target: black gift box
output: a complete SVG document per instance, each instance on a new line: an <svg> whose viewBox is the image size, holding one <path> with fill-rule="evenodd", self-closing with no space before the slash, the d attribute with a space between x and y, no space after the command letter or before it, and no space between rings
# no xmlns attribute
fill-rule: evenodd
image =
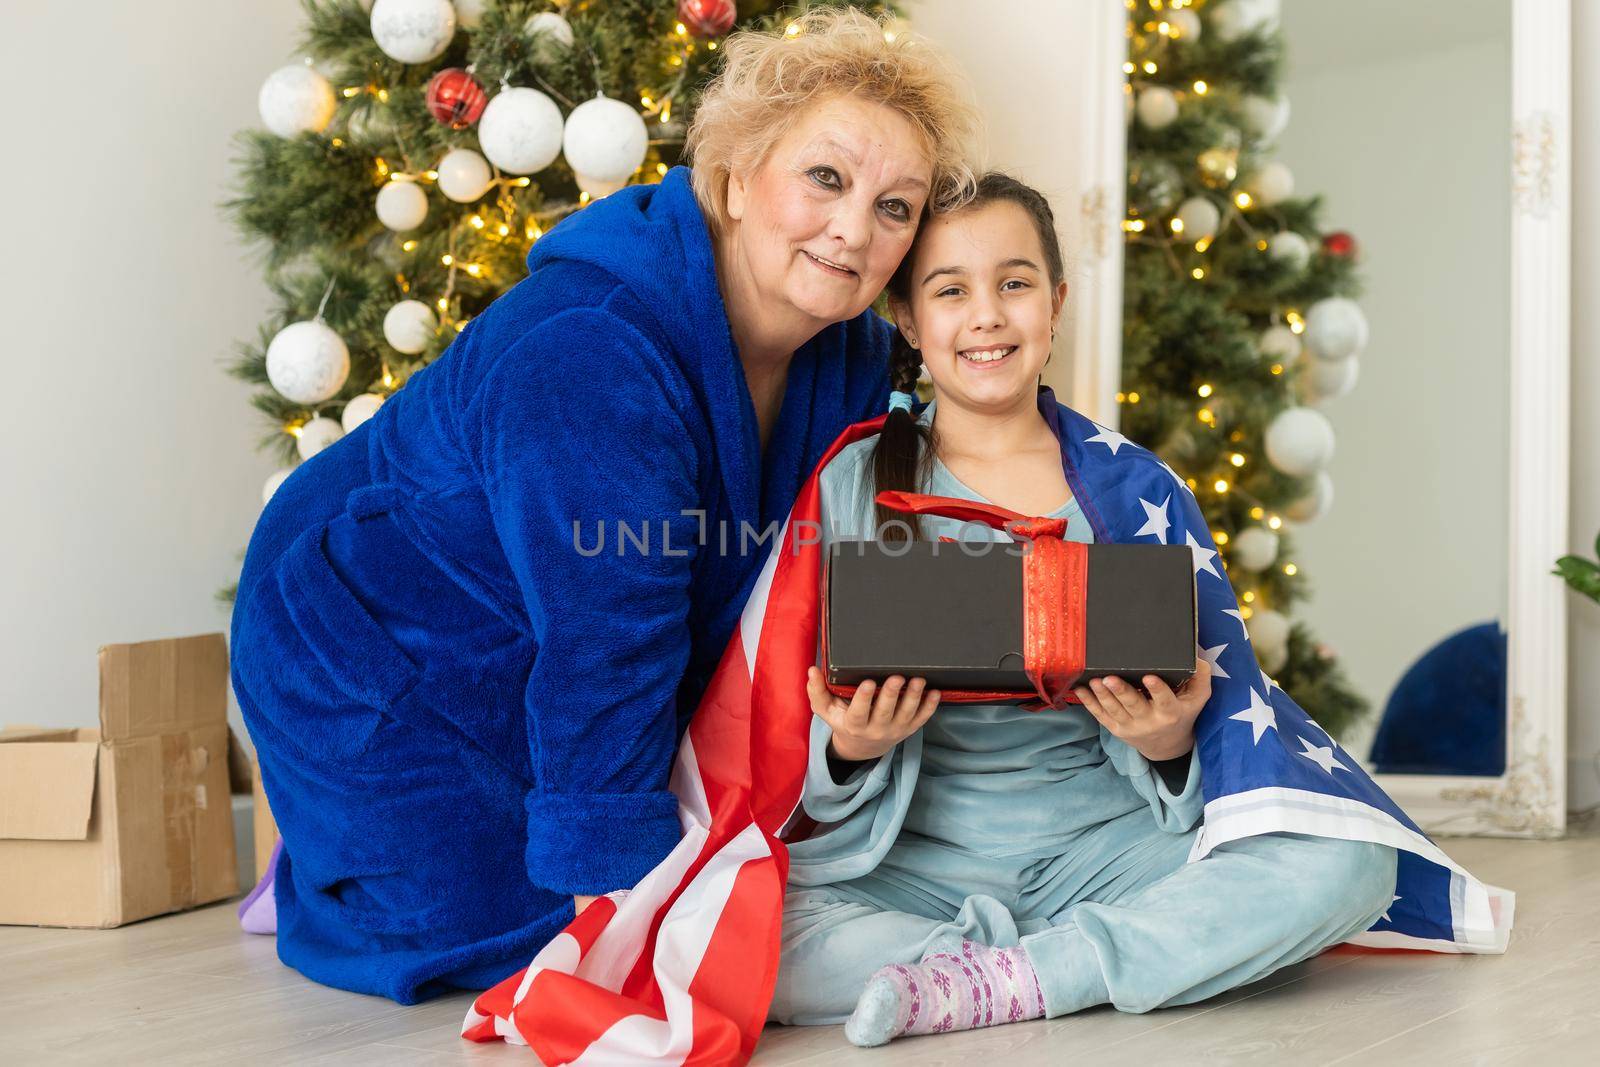
<svg viewBox="0 0 1600 1067"><path fill-rule="evenodd" d="M1037 696L1024 668L1023 552L1032 546L1019 542L970 543L841 541L829 546L824 572L826 672L830 685L849 686L894 675L917 677L959 699L959 691L1014 692L1019 701ZM1196 655L1196 602L1192 552L1188 547L1144 544L1087 545L1085 669L1074 685L1114 674L1141 688L1143 675L1156 674L1174 689L1193 674Z"/></svg>

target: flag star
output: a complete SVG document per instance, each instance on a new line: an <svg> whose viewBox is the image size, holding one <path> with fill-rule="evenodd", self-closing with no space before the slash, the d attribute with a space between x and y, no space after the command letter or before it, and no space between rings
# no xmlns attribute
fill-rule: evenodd
<svg viewBox="0 0 1600 1067"><path fill-rule="evenodd" d="M1151 534L1157 537L1160 543L1164 545L1167 543L1166 533L1171 524L1167 514L1167 508L1171 498L1170 493L1166 500L1159 505L1141 498L1139 502L1144 508L1147 518L1145 524L1135 533L1135 537Z"/></svg>
<svg viewBox="0 0 1600 1067"><path fill-rule="evenodd" d="M1298 754L1322 767L1331 776L1335 768L1348 771L1350 769L1335 758L1331 747L1313 745L1303 737L1298 738L1305 749Z"/></svg>
<svg viewBox="0 0 1600 1067"><path fill-rule="evenodd" d="M1332 736L1321 724L1307 714L1307 720L1310 725L1314 726L1328 737L1331 745L1336 748L1338 747L1337 741Z"/></svg>
<svg viewBox="0 0 1600 1067"><path fill-rule="evenodd" d="M1134 444L1131 440L1118 432L1095 423L1094 424L1100 433L1085 439L1085 443L1096 442L1102 443L1109 447L1113 455L1117 455L1121 446L1125 444Z"/></svg>
<svg viewBox="0 0 1600 1067"><path fill-rule="evenodd" d="M1194 555L1194 568L1196 575L1203 569L1221 580L1222 576L1212 565L1212 561L1218 554L1215 550L1205 549L1195 540L1192 532L1186 531L1185 538Z"/></svg>
<svg viewBox="0 0 1600 1067"><path fill-rule="evenodd" d="M1210 648L1197 647L1197 652L1210 664L1214 678L1225 679L1231 677L1220 664L1219 659L1221 654L1228 646L1227 642Z"/></svg>
<svg viewBox="0 0 1600 1067"><path fill-rule="evenodd" d="M1282 687L1277 683L1262 669L1260 673L1263 682L1269 699L1273 688L1277 688L1281 691ZM1230 612L1230 614L1240 614L1236 612ZM1241 623L1244 621L1241 616Z"/></svg>
<svg viewBox="0 0 1600 1067"><path fill-rule="evenodd" d="M1251 725L1253 732L1253 744L1258 743L1267 728L1277 729L1275 714L1270 705L1264 702L1252 687L1249 690L1251 703L1249 707L1238 713L1229 716L1230 719L1244 721Z"/></svg>
<svg viewBox="0 0 1600 1067"><path fill-rule="evenodd" d="M1386 909L1381 915L1381 920L1389 922L1393 922L1388 909ZM1403 899L1400 895L1392 895L1391 908L1393 903Z"/></svg>
<svg viewBox="0 0 1600 1067"><path fill-rule="evenodd" d="M1240 622L1241 627L1245 627L1245 621L1241 610L1237 609L1223 609L1223 613L1233 617Z"/></svg>

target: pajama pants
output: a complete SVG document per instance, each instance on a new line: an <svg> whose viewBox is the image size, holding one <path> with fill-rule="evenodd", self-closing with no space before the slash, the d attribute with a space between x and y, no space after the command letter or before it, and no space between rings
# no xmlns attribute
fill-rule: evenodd
<svg viewBox="0 0 1600 1067"><path fill-rule="evenodd" d="M1392 846L1288 833L1267 834L1218 845L1205 859L1185 863L1198 828L1181 834L1162 831L1143 808L1085 830L1061 851L1046 858L989 856L904 832L874 871L853 881L789 890L785 903L780 967L769 1019L794 1025L836 1023L847 1018L871 973L890 963L917 963L930 946L960 937L998 947L1023 945L1034 965L1050 1018L1107 1002L1128 1013L1198 1001L1263 977L1367 930L1391 904L1398 858Z"/></svg>

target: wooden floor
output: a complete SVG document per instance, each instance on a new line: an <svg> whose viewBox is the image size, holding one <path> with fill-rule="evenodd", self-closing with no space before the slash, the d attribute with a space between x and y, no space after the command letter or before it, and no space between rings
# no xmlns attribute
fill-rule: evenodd
<svg viewBox="0 0 1600 1067"><path fill-rule="evenodd" d="M1518 892L1516 923L1508 953L1499 957L1367 952L1340 948L1206 1003L1133 1016L1105 1006L1059 1019L899 1041L874 1051L851 1048L838 1027L770 1028L753 1062L764 1065L797 1064L1071 1064L1092 1053L1096 1065L1217 1062L1278 1064L1525 1063L1547 1067L1600 1062L1600 836L1550 842L1446 839L1445 849L1482 879ZM277 962L272 939L240 934L226 904L104 932L0 927L0 1065L92 1061L122 1063L324 1063L357 1064L534 1063L525 1048L471 1045L456 1036L469 997L464 994L410 1008L317 986Z"/></svg>

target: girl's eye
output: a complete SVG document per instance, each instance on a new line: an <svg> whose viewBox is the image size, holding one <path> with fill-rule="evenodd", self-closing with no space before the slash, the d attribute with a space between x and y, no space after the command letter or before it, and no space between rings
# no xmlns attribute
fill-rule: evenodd
<svg viewBox="0 0 1600 1067"><path fill-rule="evenodd" d="M905 201L896 199L884 202L883 207L896 221L908 221L911 213L909 205Z"/></svg>
<svg viewBox="0 0 1600 1067"><path fill-rule="evenodd" d="M944 289L935 294L938 297L942 297L948 295L959 295L961 290L957 287L950 287L945 289Z"/></svg>
<svg viewBox="0 0 1600 1067"><path fill-rule="evenodd" d="M818 184L831 189L839 187L838 174L832 167L820 166L811 169L808 173Z"/></svg>
<svg viewBox="0 0 1600 1067"><path fill-rule="evenodd" d="M1015 285L1022 288L1028 287L1028 283L1021 279L1012 279L1005 283L1006 286Z"/></svg>

